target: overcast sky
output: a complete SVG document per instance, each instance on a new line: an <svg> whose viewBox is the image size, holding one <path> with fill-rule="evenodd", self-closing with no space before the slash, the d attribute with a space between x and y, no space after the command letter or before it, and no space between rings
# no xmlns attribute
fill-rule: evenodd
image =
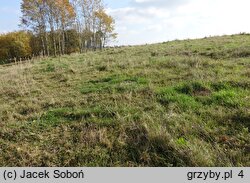
<svg viewBox="0 0 250 183"><path fill-rule="evenodd" d="M108 8L107 11L116 19L116 31L119 35L117 40L114 44L124 45L133 44L140 44L160 42L177 39L194 38L198 38L207 36L239 33L242 32L250 32L250 1L248 0L105 0ZM6 32L19 29L18 28L20 13L20 0L0 0L0 32Z"/></svg>

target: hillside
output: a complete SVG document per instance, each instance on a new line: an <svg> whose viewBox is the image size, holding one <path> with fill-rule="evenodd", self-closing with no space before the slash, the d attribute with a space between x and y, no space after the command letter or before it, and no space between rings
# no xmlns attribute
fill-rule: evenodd
<svg viewBox="0 0 250 183"><path fill-rule="evenodd" d="M175 41L151 45L116 48L110 48L104 51L91 52L84 54L75 54L58 58L39 59L16 65L0 65L0 166L250 166L250 34L228 36L207 38L196 40Z"/></svg>

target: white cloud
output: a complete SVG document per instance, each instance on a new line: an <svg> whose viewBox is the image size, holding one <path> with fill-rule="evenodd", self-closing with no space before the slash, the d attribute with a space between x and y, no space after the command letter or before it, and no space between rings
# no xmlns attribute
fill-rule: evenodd
<svg viewBox="0 0 250 183"><path fill-rule="evenodd" d="M115 17L117 25L117 31L119 35L118 40L119 38L118 44L140 44L165 41L174 39L193 38L197 38L212 35L232 34L242 32L250 32L250 26L248 18L250 17L250 11L248 10L250 6L250 1L246 0L199 0L134 0L129 6L117 9L108 9L109 13Z"/></svg>

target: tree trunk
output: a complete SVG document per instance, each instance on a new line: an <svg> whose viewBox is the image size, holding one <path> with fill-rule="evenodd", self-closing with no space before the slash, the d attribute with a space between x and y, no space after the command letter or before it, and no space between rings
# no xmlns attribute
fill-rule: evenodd
<svg viewBox="0 0 250 183"><path fill-rule="evenodd" d="M63 27L62 36L62 53L64 56L65 52L65 30Z"/></svg>
<svg viewBox="0 0 250 183"><path fill-rule="evenodd" d="M49 43L48 38L48 34L46 30L45 29L45 34L46 46L47 52L47 56L50 56Z"/></svg>
<svg viewBox="0 0 250 183"><path fill-rule="evenodd" d="M42 53L44 57L46 55L45 46L44 36L41 34L40 33L42 45Z"/></svg>

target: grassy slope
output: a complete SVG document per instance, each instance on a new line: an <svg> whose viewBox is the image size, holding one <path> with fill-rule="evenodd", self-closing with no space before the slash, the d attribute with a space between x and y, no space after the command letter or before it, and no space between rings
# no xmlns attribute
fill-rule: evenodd
<svg viewBox="0 0 250 183"><path fill-rule="evenodd" d="M56 58L51 58L33 63L28 63L15 66L0 66L0 166L7 166L250 166L250 102L250 35L236 35L195 40L177 41L160 44L110 49L105 51L78 55L65 56L60 59Z"/></svg>

